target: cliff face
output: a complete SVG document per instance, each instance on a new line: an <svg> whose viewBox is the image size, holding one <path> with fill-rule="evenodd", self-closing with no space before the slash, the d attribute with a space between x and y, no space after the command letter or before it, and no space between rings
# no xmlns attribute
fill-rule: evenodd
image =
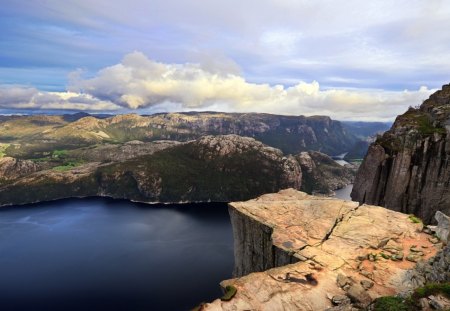
<svg viewBox="0 0 450 311"><path fill-rule="evenodd" d="M422 224L411 222L409 216L380 207L365 205L360 206L355 202L312 196L288 188L277 193L264 195L254 200L230 203L229 207L235 240L235 276L241 277L221 282L223 287L232 285L237 291L236 295L229 301L216 300L209 304L204 305L202 310L325 310L337 305L341 306L331 310L351 310L350 301L355 307L365 308L376 298L387 295L392 295L412 288L416 285L411 277L411 271L415 271L415 261L426 260L435 255L439 246L432 243L430 235L422 232Z"/></svg>
<svg viewBox="0 0 450 311"><path fill-rule="evenodd" d="M20 160L9 157L0 158L0 183L6 181L15 179L35 172L39 170L39 168L37 164L31 161L27 160Z"/></svg>
<svg viewBox="0 0 450 311"><path fill-rule="evenodd" d="M413 213L429 223L437 210L450 214L450 85L445 85L441 90L432 95L417 109L411 108L404 114L398 117L390 130L380 137L371 145L365 158L358 171L351 196L353 200L365 203L384 206L390 209L407 213Z"/></svg>

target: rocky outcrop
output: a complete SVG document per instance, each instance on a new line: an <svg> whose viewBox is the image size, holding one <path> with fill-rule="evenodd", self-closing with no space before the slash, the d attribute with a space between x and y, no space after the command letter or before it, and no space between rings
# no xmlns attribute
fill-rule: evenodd
<svg viewBox="0 0 450 311"><path fill-rule="evenodd" d="M23 160L17 159L10 157L0 158L0 183L6 181L15 179L19 177L25 176L35 172L39 170L38 165L32 161L28 160Z"/></svg>
<svg viewBox="0 0 450 311"><path fill-rule="evenodd" d="M371 145L365 158L358 171L351 196L353 200L365 203L384 206L390 209L417 215L427 223L431 222L436 211L441 211L450 214L450 85L444 85L442 89L431 96L418 108L411 108L404 114L398 117L390 130L380 137Z"/></svg>
<svg viewBox="0 0 450 311"><path fill-rule="evenodd" d="M280 150L267 146L252 138L241 137L236 135L227 135L223 136L208 136L188 143L174 144L170 147L166 146L158 151L153 150L159 146L143 146L138 142L134 142L130 149L137 153L150 147L151 153L126 159L133 151L127 152L129 144L116 148L125 152L117 162L91 162L73 167L69 165L36 172L9 181L0 186L0 205L21 204L72 197L95 196L106 196L144 202L198 202L244 200L269 192L273 192L288 187L300 189L302 175L299 163L291 156L284 156Z"/></svg>
<svg viewBox="0 0 450 311"><path fill-rule="evenodd" d="M313 151L303 152L295 156L295 157L301 166L302 172L302 185L301 190L310 194L327 195L332 195L336 189L340 189L352 183L354 179L356 169L350 166L342 166L325 154Z"/></svg>
<svg viewBox="0 0 450 311"><path fill-rule="evenodd" d="M221 282L222 287L231 286L237 289L236 295L229 301L216 300L203 306L203 310L323 310L341 305L334 310L349 310L353 307L365 308L377 297L396 294L414 286L409 277L416 264L411 256L420 261L425 261L436 254L437 248L430 240L430 235L422 232L422 224L413 222L409 216L380 207L365 205L360 206L355 202L312 196L289 188L278 193L264 195L254 200L230 203L229 206L235 238L235 274L245 276Z"/></svg>

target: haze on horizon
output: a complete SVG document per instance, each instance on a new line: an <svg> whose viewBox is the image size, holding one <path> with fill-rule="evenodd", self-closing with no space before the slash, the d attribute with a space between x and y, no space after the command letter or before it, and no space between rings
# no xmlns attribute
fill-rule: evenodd
<svg viewBox="0 0 450 311"><path fill-rule="evenodd" d="M34 113L83 111L101 113L146 113L170 111L212 110L230 112L262 112L282 114L328 115L335 119L350 120L391 120L410 106L419 104L438 88L449 82L450 57L450 2L434 0L426 1L304 1L296 0L232 1L130 0L126 1L50 0L34 1L16 0L3 2L0 14L0 113Z"/></svg>

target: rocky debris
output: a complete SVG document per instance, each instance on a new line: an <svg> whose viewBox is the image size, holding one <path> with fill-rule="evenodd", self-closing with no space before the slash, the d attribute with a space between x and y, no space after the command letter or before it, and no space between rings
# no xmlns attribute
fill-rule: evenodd
<svg viewBox="0 0 450 311"><path fill-rule="evenodd" d="M341 305L350 304L350 298L346 295L334 295L331 300L334 305Z"/></svg>
<svg viewBox="0 0 450 311"><path fill-rule="evenodd" d="M378 205L394 210L417 215L426 223L431 223L436 210L450 215L450 85L444 85L441 90L433 94L418 108L411 108L402 115L398 116L391 129L378 138L369 148L368 152L358 171L351 196L353 200L363 203Z"/></svg>
<svg viewBox="0 0 450 311"><path fill-rule="evenodd" d="M409 252L410 248L424 250L420 260L426 261L436 254L437 249L428 239L429 235L422 232L422 224L411 222L407 215L375 206L361 205L353 202L321 197L315 197L289 188L276 193L264 195L254 200L230 203L229 207L235 236L235 275L241 277L221 282L222 286L233 285L237 290L236 296L228 302L217 300L205 305L205 310L350 310L367 306L377 297L395 294L415 286L409 277L416 264L407 260L393 260L382 257L380 253L388 253L384 248L398 252ZM262 271L265 263L268 270Z"/></svg>

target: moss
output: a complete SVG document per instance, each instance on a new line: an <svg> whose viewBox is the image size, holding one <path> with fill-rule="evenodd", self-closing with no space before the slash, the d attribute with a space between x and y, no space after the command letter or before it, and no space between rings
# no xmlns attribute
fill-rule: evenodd
<svg viewBox="0 0 450 311"><path fill-rule="evenodd" d="M446 282L448 283L431 283L424 286L416 289L413 295L414 298L417 299L425 297L430 295L441 294L445 295L448 298L450 298L450 283Z"/></svg>
<svg viewBox="0 0 450 311"><path fill-rule="evenodd" d="M72 169L83 164L83 162L79 161L68 161L70 162L66 162L62 165L54 167L51 169L58 171L67 171Z"/></svg>
<svg viewBox="0 0 450 311"><path fill-rule="evenodd" d="M386 259L390 259L390 256L382 252L379 254L382 258Z"/></svg>
<svg viewBox="0 0 450 311"><path fill-rule="evenodd" d="M412 214L411 213L408 217L409 220L413 223L422 223L422 220L414 215Z"/></svg>
<svg viewBox="0 0 450 311"><path fill-rule="evenodd" d="M432 295L440 294L450 298L450 283L431 283L419 288L417 288L411 296L404 299L399 297L393 296L380 297L374 301L374 311L406 311L421 310L419 300L422 298Z"/></svg>
<svg viewBox="0 0 450 311"><path fill-rule="evenodd" d="M407 311L412 309L408 306L408 302L399 297L391 296L384 296L386 297L381 297L375 300L374 305L374 311Z"/></svg>
<svg viewBox="0 0 450 311"><path fill-rule="evenodd" d="M220 299L223 301L229 301L236 295L237 291L236 287L235 287L231 285L225 287L225 293Z"/></svg>
<svg viewBox="0 0 450 311"><path fill-rule="evenodd" d="M67 156L68 151L66 150L54 150L52 153L52 157L57 158L63 158Z"/></svg>
<svg viewBox="0 0 450 311"><path fill-rule="evenodd" d="M6 144L0 143L0 159L7 155L6 151L7 149L10 145L11 144Z"/></svg>
<svg viewBox="0 0 450 311"><path fill-rule="evenodd" d="M420 116L416 118L418 124L418 128L419 132L423 135L431 135L435 133L443 134L447 132L446 131L443 127L437 126L435 126L429 117L425 115Z"/></svg>

